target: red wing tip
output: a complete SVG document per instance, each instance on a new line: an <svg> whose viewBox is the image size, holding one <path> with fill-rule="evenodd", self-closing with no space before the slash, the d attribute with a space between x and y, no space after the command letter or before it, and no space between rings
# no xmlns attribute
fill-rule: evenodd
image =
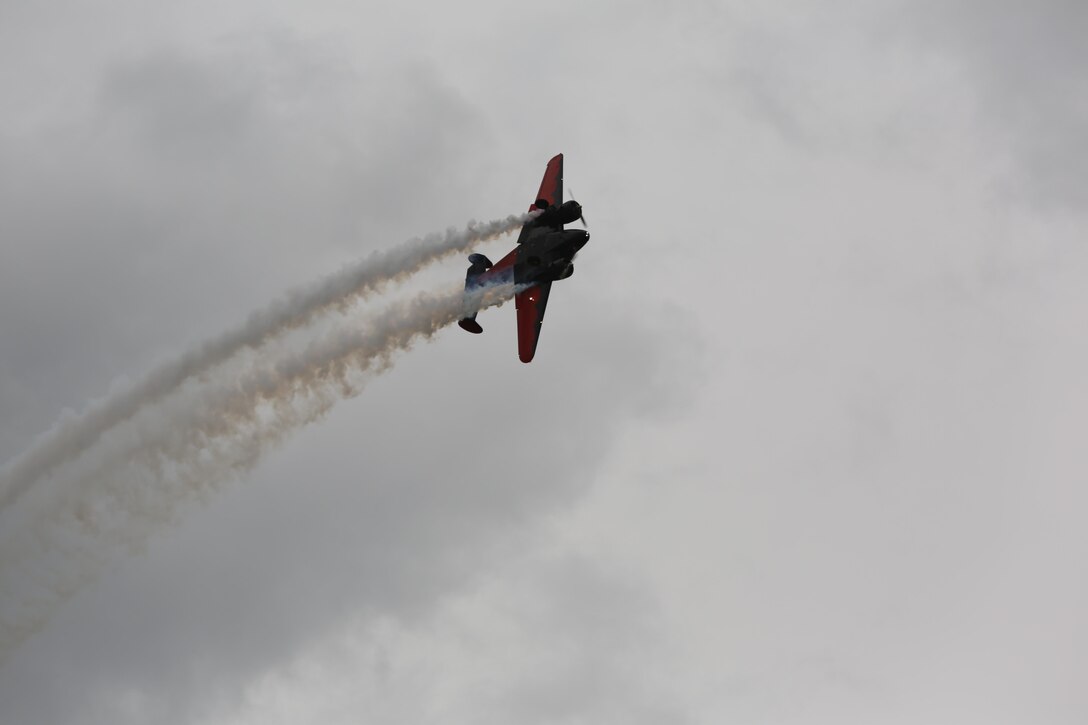
<svg viewBox="0 0 1088 725"><path fill-rule="evenodd" d="M483 328L476 320L470 319L461 319L458 323L461 328L473 334L479 334L483 332Z"/></svg>
<svg viewBox="0 0 1088 725"><path fill-rule="evenodd" d="M529 363L534 359L537 346L535 343L530 345L523 342L519 341L519 358L522 363Z"/></svg>

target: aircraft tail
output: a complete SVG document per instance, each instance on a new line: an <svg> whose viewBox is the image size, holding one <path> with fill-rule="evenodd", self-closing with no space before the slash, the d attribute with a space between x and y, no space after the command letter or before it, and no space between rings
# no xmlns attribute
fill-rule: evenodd
<svg viewBox="0 0 1088 725"><path fill-rule="evenodd" d="M481 275L494 265L484 254L473 253L468 257L471 266L467 270L465 286L466 291L473 289L478 283L477 281ZM469 316L461 319L457 324L463 329L474 334L479 334L483 332L483 328L476 320L476 311Z"/></svg>

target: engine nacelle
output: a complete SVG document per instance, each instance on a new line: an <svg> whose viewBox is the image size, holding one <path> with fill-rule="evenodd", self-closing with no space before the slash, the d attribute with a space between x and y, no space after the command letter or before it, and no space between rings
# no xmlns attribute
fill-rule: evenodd
<svg viewBox="0 0 1088 725"><path fill-rule="evenodd" d="M582 217L582 208L580 204L573 200L569 200L559 207L559 216L561 223L566 224L572 223Z"/></svg>
<svg viewBox="0 0 1088 725"><path fill-rule="evenodd" d="M556 279L561 280L566 279L573 275L574 271L574 267L573 263L569 263L564 269Z"/></svg>
<svg viewBox="0 0 1088 725"><path fill-rule="evenodd" d="M580 204L574 200L570 200L557 207L553 206L545 207L542 213L537 219L538 224L550 226L567 224L572 223L578 220L582 217L582 208Z"/></svg>

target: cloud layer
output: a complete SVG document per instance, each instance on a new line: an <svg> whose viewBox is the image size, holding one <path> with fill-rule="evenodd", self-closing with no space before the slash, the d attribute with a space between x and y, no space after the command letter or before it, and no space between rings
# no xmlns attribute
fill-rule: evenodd
<svg viewBox="0 0 1088 725"><path fill-rule="evenodd" d="M518 365L510 310L484 312L484 336L443 333L250 470L241 483L204 499L69 602L0 673L0 719L16 722L442 722L1083 722L1084 582L1079 570L1084 452L1083 236L1078 7L886 2L868 6L712 3L676 9L649 3L562 5L527 18L489 1L448 9L192 5L153 9L135 2L57 13L32 3L6 5L0 33L6 115L0 123L0 410L0 455L16 457L68 407L79 410L121 376L120 389L288 289L399 239L527 206L548 157L565 152L568 180L595 227L573 278L556 286L535 363ZM451 263L423 274L419 287L440 288L463 279L464 265Z"/></svg>

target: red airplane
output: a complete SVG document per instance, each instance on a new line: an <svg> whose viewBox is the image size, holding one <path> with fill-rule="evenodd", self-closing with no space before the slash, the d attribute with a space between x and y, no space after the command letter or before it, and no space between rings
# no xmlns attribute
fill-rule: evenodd
<svg viewBox="0 0 1088 725"><path fill-rule="evenodd" d="M563 154L558 154L549 161L536 200L529 209L542 212L524 224L517 241L517 247L494 265L485 255L475 253L469 256L470 265L466 277L466 291L486 284L513 283L523 289L515 295L517 314L519 357L522 362L529 363L534 357L552 282L570 277L574 271L573 258L589 239L589 233L583 230L564 230L563 226L578 220L585 224L581 205L573 200L563 203ZM460 327L477 335L483 331L474 314L459 321Z"/></svg>

